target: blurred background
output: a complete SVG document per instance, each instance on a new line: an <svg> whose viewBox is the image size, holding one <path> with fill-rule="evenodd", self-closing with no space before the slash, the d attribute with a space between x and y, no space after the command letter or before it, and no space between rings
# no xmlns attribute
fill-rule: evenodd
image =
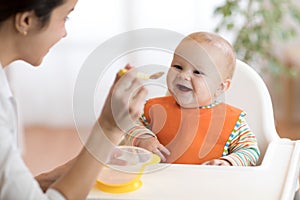
<svg viewBox="0 0 300 200"><path fill-rule="evenodd" d="M300 68L300 11L299 1L277 0L254 0L234 1L216 0L212 1L180 0L80 0L67 23L68 36L51 49L50 53L45 57L43 63L40 67L34 68L23 62L15 62L7 71L13 92L18 100L18 107L20 114L20 129L22 133L20 142L22 146L25 160L34 174L50 169L59 163L64 162L78 153L81 143L77 136L73 116L72 100L74 87L78 73L85 60L95 48L112 37L124 32L141 28L161 28L175 31L184 35L197 31L213 31L217 32L230 42L235 48L239 59L243 60L253 67L262 77L266 82L272 98L277 129L281 137L287 137L293 139L300 139L300 88L299 72ZM104 91L101 97L105 97L106 93Z"/></svg>

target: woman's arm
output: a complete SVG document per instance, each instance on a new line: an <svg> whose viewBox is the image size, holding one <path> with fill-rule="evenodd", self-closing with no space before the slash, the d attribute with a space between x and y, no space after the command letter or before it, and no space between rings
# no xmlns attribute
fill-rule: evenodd
<svg viewBox="0 0 300 200"><path fill-rule="evenodd" d="M134 123L141 114L145 98L147 94L147 90L142 85L138 79L131 75L127 75L122 78L122 82L117 80L121 77L117 77L110 91L103 108L101 114L90 135L89 138L84 147L66 174L53 183L50 187L59 191L68 199L84 199L88 194L105 162L117 144L121 141L124 131L130 127L134 126ZM113 109L119 111L113 113Z"/></svg>
<svg viewBox="0 0 300 200"><path fill-rule="evenodd" d="M35 177L35 178L44 192L48 189L51 184L52 184L63 175L66 174L73 165L77 157L74 158L66 163L48 172L43 173Z"/></svg>

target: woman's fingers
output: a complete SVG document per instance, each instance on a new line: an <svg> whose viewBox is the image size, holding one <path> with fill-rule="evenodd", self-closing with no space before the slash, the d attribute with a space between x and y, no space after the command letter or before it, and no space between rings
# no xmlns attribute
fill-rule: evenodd
<svg viewBox="0 0 300 200"><path fill-rule="evenodd" d="M148 92L143 86L142 82L131 73L127 72L127 73L120 77L118 81L114 84L112 93L111 102L111 107L114 119L117 125L121 130L125 131L131 128L142 112L146 96Z"/></svg>
<svg viewBox="0 0 300 200"><path fill-rule="evenodd" d="M145 99L148 93L148 91L142 86L132 98L130 104L129 109L130 115L131 113L132 118L136 119L141 116L143 109L145 101Z"/></svg>
<svg viewBox="0 0 300 200"><path fill-rule="evenodd" d="M137 82L136 78L128 73L121 77L117 75L115 81L112 86L104 105L101 114L99 118L99 122L102 128L115 130L116 129L120 130L125 131L132 125L133 121L137 119L137 114L141 112L144 101L143 99L146 95L145 89L141 87L141 83ZM135 87L140 86L141 90L137 90L136 95L134 92ZM135 97L134 101L130 100ZM131 117L131 112L134 114ZM131 66L126 67L130 68Z"/></svg>

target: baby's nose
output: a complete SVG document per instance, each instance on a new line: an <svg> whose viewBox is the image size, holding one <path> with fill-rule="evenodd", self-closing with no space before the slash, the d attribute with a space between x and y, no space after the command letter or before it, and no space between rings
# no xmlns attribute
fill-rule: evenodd
<svg viewBox="0 0 300 200"><path fill-rule="evenodd" d="M190 81L191 79L191 75L189 71L182 71L180 74L180 76L182 79Z"/></svg>

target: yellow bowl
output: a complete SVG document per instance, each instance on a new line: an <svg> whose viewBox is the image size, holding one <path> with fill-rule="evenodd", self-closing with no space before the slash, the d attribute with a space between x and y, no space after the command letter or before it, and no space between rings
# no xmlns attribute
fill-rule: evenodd
<svg viewBox="0 0 300 200"><path fill-rule="evenodd" d="M101 172L109 174L113 176L114 181L118 180L122 182L117 183L119 182L114 183L113 181L107 180L103 180L103 177L98 177L96 184L99 189L105 192L112 193L125 193L134 191L138 189L142 186L142 181L140 180L141 176L141 174L127 174L121 173L117 174L115 170L108 168L107 168Z"/></svg>
<svg viewBox="0 0 300 200"><path fill-rule="evenodd" d="M112 193L123 193L130 192L134 191L138 189L142 186L142 182L140 179L143 173L146 166L155 164L160 162L160 158L156 155L144 149L138 147L126 146L118 146L115 152L117 156L110 156L118 161L122 160L122 164L118 164L114 161L106 165L100 173L98 177L96 182L96 186L101 190L105 192Z"/></svg>

